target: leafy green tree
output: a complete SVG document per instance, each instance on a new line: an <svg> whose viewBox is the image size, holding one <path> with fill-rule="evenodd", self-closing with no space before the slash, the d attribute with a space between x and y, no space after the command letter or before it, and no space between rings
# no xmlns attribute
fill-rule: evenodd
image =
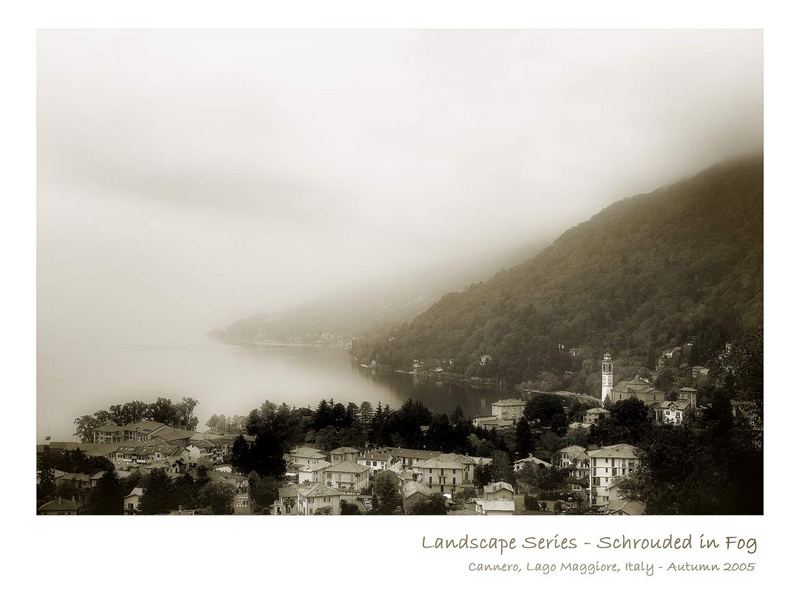
<svg viewBox="0 0 800 603"><path fill-rule="evenodd" d="M529 485L536 493L552 493L565 491L569 478L569 471L554 466L548 467L532 463L527 463L517 475L518 482L523 482Z"/></svg>
<svg viewBox="0 0 800 603"><path fill-rule="evenodd" d="M538 423L544 426L550 426L553 416L559 414L564 414L564 398L550 394L536 394L525 404L524 416L533 423Z"/></svg>
<svg viewBox="0 0 800 603"><path fill-rule="evenodd" d="M444 414L440 414L434 417L425 436L425 439L430 449L441 450L445 452L449 452L453 450L452 446L453 442L453 434L449 418Z"/></svg>
<svg viewBox="0 0 800 603"><path fill-rule="evenodd" d="M198 505L197 497L198 493L198 486L194 479L190 473L185 473L173 481L172 486L173 505L185 509L195 509Z"/></svg>
<svg viewBox="0 0 800 603"><path fill-rule="evenodd" d="M196 429L199 421L197 417L194 415L194 411L199 402L195 399L190 397L183 397L180 402L175 405L175 420L177 424L172 426L192 431Z"/></svg>
<svg viewBox="0 0 800 603"><path fill-rule="evenodd" d="M198 466L196 471L197 477L195 481L195 484L198 489L203 487L207 483L211 480L207 466L203 465Z"/></svg>
<svg viewBox="0 0 800 603"><path fill-rule="evenodd" d="M481 488L493 481L493 471L491 465L479 465L475 467L473 479L474 485Z"/></svg>
<svg viewBox="0 0 800 603"><path fill-rule="evenodd" d="M550 426L553 433L560 437L562 437L567 433L569 426L568 420L565 414L563 412L559 413L555 413L551 418L550 421Z"/></svg>
<svg viewBox="0 0 800 603"><path fill-rule="evenodd" d="M652 422L649 416L648 410L644 403L634 397L629 399L617 401L611 408L611 414L610 418L613 424L618 427L624 429L627 433L626 440L639 441L644 434L649 431Z"/></svg>
<svg viewBox="0 0 800 603"><path fill-rule="evenodd" d="M158 397L155 402L148 406L148 415L149 419L158 422L177 427L179 424L178 413L170 398Z"/></svg>
<svg viewBox="0 0 800 603"><path fill-rule="evenodd" d="M502 450L497 450L492 454L491 472L492 481L504 481L513 484L515 480L512 463L508 453Z"/></svg>
<svg viewBox="0 0 800 603"><path fill-rule="evenodd" d="M94 436L94 429L101 427L104 423L98 417L91 415L84 415L74 420L75 430L74 435L79 438L81 442L93 442Z"/></svg>
<svg viewBox="0 0 800 603"><path fill-rule="evenodd" d="M641 466L620 484L626 498L643 501L647 514L724 514L735 515L763 513L763 453L755 444L747 428L734 428L725 434L694 430L684 427L661 426L654 429L641 444Z"/></svg>
<svg viewBox="0 0 800 603"><path fill-rule="evenodd" d="M162 469L153 469L143 481L143 486L144 492L140 499L140 505L141 513L148 515L165 514L177 508L173 494L172 482L166 472Z"/></svg>
<svg viewBox="0 0 800 603"><path fill-rule="evenodd" d="M278 499L278 490L282 482L278 479L271 476L260 478L256 472L252 472L248 479L250 497L254 505L254 508L257 513L263 512Z"/></svg>
<svg viewBox="0 0 800 603"><path fill-rule="evenodd" d="M250 447L243 435L239 434L235 439L232 446L231 461L232 466L243 473L249 473L253 468L250 451Z"/></svg>
<svg viewBox="0 0 800 603"><path fill-rule="evenodd" d="M366 434L370 428L372 419L374 415L374 411L372 406L370 402L365 401L359 406L358 416L361 426L362 431Z"/></svg>
<svg viewBox="0 0 800 603"><path fill-rule="evenodd" d="M516 431L516 455L518 459L524 458L530 455L534 448L534 438L529 424L526 418L524 416L517 422Z"/></svg>
<svg viewBox="0 0 800 603"><path fill-rule="evenodd" d="M234 486L226 482L212 480L200 488L198 495L198 503L200 507L210 508L212 513L216 515L229 515L234 513L233 502L235 494L235 490Z"/></svg>
<svg viewBox="0 0 800 603"><path fill-rule="evenodd" d="M398 476L394 473L389 471L385 471L376 475L372 485L373 491L373 499L372 514L391 515L397 513L401 504L400 483Z"/></svg>
<svg viewBox="0 0 800 603"><path fill-rule="evenodd" d="M123 492L123 487L116 472L112 469L107 471L101 476L96 485L91 492L88 504L88 514L107 515L121 515L123 512L123 498L126 492Z"/></svg>
<svg viewBox="0 0 800 603"><path fill-rule="evenodd" d="M446 515L447 508L447 502L443 495L439 493L434 493L419 501L408 510L407 514L412 515Z"/></svg>
<svg viewBox="0 0 800 603"><path fill-rule="evenodd" d="M346 500L342 500L340 509L341 515L362 515L357 505Z"/></svg>
<svg viewBox="0 0 800 603"><path fill-rule="evenodd" d="M404 446L413 448L421 446L423 442L422 427L430 425L432 420L432 413L424 406L420 400L407 399L402 405L400 409L392 415L393 421L393 429L399 436Z"/></svg>
<svg viewBox="0 0 800 603"><path fill-rule="evenodd" d="M272 431L265 429L257 434L250 456L252 463L252 469L256 471L261 477L268 476L279 477L284 475L286 471L286 463L283 457L283 453L277 439Z"/></svg>

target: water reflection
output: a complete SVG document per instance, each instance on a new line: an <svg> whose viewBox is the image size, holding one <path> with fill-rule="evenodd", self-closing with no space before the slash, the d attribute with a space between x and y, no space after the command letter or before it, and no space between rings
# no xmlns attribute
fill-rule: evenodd
<svg viewBox="0 0 800 603"><path fill-rule="evenodd" d="M396 407L407 398L421 399L432 411L449 413L459 404L466 415L489 414L491 403L502 396L498 391L473 389L402 373L374 373L351 363L347 351L338 349L291 346L256 346L234 345L205 340L185 345L153 346L95 345L85 343L39 347L37 372L37 436L51 435L56 439L72 438L74 418L114 404L135 400L153 401L158 395L178 399L187 394L199 400L197 411L201 427L212 414L243 415L267 400L314 408L321 398L332 398L343 403L368 401Z"/></svg>

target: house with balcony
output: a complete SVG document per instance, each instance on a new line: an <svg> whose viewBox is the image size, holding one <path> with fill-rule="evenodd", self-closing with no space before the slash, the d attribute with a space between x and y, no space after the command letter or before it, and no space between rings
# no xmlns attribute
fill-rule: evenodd
<svg viewBox="0 0 800 603"><path fill-rule="evenodd" d="M347 461L348 462L355 462L359 452L357 449L350 447L340 447L331 451L330 454L331 463L335 464Z"/></svg>
<svg viewBox="0 0 800 603"><path fill-rule="evenodd" d="M588 485L588 481L590 469L590 460L585 448L577 445L572 445L561 449L557 453L557 466L562 469L568 469L571 480L568 489L574 492L586 490L579 483L584 483Z"/></svg>
<svg viewBox="0 0 800 603"><path fill-rule="evenodd" d="M689 401L683 400L671 401L667 400L658 404L653 409L656 423L668 425L679 425L683 424L689 410L695 407Z"/></svg>
<svg viewBox="0 0 800 603"><path fill-rule="evenodd" d="M105 425L98 427L93 430L93 443L112 443L132 441L144 442L156 436L162 435L176 430L161 422L147 420L127 424L123 426L113 425Z"/></svg>
<svg viewBox="0 0 800 603"><path fill-rule="evenodd" d="M305 484L316 483L323 470L333 464L324 460L312 465L307 465L298 469L297 474L299 484Z"/></svg>
<svg viewBox="0 0 800 603"><path fill-rule="evenodd" d="M371 476L378 472L387 470L390 464L391 459L391 455L387 452L373 450L369 450L362 453L356 460L357 464L367 467Z"/></svg>
<svg viewBox="0 0 800 603"><path fill-rule="evenodd" d="M452 461L462 464L464 468L463 485L470 485L473 483L474 479L475 468L479 465L484 464L485 461L491 462L491 459L482 459L478 457L472 457L460 454L450 453L444 453L436 457L439 460L445 462Z"/></svg>
<svg viewBox="0 0 800 603"><path fill-rule="evenodd" d="M303 446L299 446L291 449L284 457L288 465L297 468L318 463L327 459L327 455L319 449Z"/></svg>
<svg viewBox="0 0 800 603"><path fill-rule="evenodd" d="M598 425L609 418L611 414L607 408L597 407L586 411L584 415L584 423L590 426L593 425Z"/></svg>
<svg viewBox="0 0 800 603"><path fill-rule="evenodd" d="M418 480L434 492L439 492L445 494L451 494L464 487L466 469L463 463L454 459L443 459L439 456L413 465L412 470L414 474L419 476Z"/></svg>
<svg viewBox="0 0 800 603"><path fill-rule="evenodd" d="M296 513L302 515L314 515L326 508L330 508L330 515L341 515L341 501L342 495L337 490L320 483L316 483L306 487L302 487L297 490L297 498Z"/></svg>
<svg viewBox="0 0 800 603"><path fill-rule="evenodd" d="M394 447L382 448L381 452L387 452L390 456L389 466L400 462L403 469L411 469L417 463L425 461L436 457L442 454L442 451L428 450L410 449Z"/></svg>
<svg viewBox="0 0 800 603"><path fill-rule="evenodd" d="M589 488L590 506L595 507L603 506L611 500L611 494L608 489L619 480L627 476L640 465L639 450L631 445L620 443L587 452L590 464L589 475Z"/></svg>
<svg viewBox="0 0 800 603"><path fill-rule="evenodd" d="M182 460L190 467L195 467L199 465L209 465L218 464L223 462L224 454L221 448L208 440L191 441L186 445L181 453Z"/></svg>
<svg viewBox="0 0 800 603"><path fill-rule="evenodd" d="M315 482L340 491L346 493L360 493L369 484L369 469L362 465L349 461L343 461L320 469L315 472Z"/></svg>

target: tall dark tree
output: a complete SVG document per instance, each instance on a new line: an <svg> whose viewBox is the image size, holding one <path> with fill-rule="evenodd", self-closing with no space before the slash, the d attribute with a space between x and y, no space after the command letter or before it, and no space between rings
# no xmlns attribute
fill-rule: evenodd
<svg viewBox="0 0 800 603"><path fill-rule="evenodd" d="M551 416L550 423L551 431L559 437L563 437L567 432L569 428L569 423L566 415L562 412L560 413L556 413Z"/></svg>
<svg viewBox="0 0 800 603"><path fill-rule="evenodd" d="M243 473L249 473L253 468L251 458L250 447L244 436L240 434L235 439L232 446L231 461L232 466Z"/></svg>
<svg viewBox="0 0 800 603"><path fill-rule="evenodd" d="M199 402L192 397L183 397L180 402L175 405L175 427L188 430L196 430L199 420L194 414L194 411Z"/></svg>
<svg viewBox="0 0 800 603"><path fill-rule="evenodd" d="M475 467L473 481L475 486L481 488L493 481L493 474L491 465L479 465Z"/></svg>
<svg viewBox="0 0 800 603"><path fill-rule="evenodd" d="M92 490L89 498L88 509L89 514L106 515L121 515L123 512L123 496L128 493L123 492L123 487L116 473L113 469L107 471L101 476L96 485Z"/></svg>
<svg viewBox="0 0 800 603"><path fill-rule="evenodd" d="M415 448L421 446L423 441L422 431L421 427L430 425L432 418L432 413L418 400L408 399L402 404L400 409L393 415L394 419L394 423L393 428L401 440L404 446Z"/></svg>
<svg viewBox="0 0 800 603"><path fill-rule="evenodd" d="M358 415L362 430L366 435L369 432L374 412L372 405L369 401L363 401L359 408Z"/></svg>
<svg viewBox="0 0 800 603"><path fill-rule="evenodd" d="M386 471L377 475L373 482L373 495L372 514L390 515L398 513L401 504L400 481L398 477L394 472Z"/></svg>
<svg viewBox="0 0 800 603"><path fill-rule="evenodd" d="M513 465L509 456L504 450L496 450L492 456L492 462L490 466L491 470L492 481L503 481L514 484L514 480Z"/></svg>
<svg viewBox="0 0 800 603"><path fill-rule="evenodd" d="M248 481L250 498L253 504L256 513L263 513L278 499L278 490L282 483L280 479L271 476L261 477L255 472L251 472Z"/></svg>
<svg viewBox="0 0 800 603"><path fill-rule="evenodd" d="M173 505L183 509L195 509L198 505L197 498L198 488L197 484L190 473L185 473L173 481L172 487Z"/></svg>
<svg viewBox="0 0 800 603"><path fill-rule="evenodd" d="M516 455L517 459L525 458L531 454L534 449L534 437L527 419L523 416L517 423L516 430Z"/></svg>
<svg viewBox="0 0 800 603"><path fill-rule="evenodd" d="M441 414L434 417L425 436L425 440L429 449L437 450L441 450L445 452L450 452L453 448L453 435L449 419L446 414Z"/></svg>
<svg viewBox="0 0 800 603"><path fill-rule="evenodd" d="M141 513L148 515L165 514L172 510L176 509L173 493L172 483L166 472L162 469L153 469L144 480L143 485L144 492L140 500L140 505Z"/></svg>
<svg viewBox="0 0 800 603"><path fill-rule="evenodd" d="M49 446L45 446L41 459L39 462L40 466L39 480L37 486L37 508L54 497L56 491L56 487L53 468L50 462L50 454Z"/></svg>
<svg viewBox="0 0 800 603"><path fill-rule="evenodd" d="M279 477L284 475L286 471L286 463L283 457L283 452L277 439L271 430L265 429L257 434L255 442L250 453L251 466L261 477L268 476Z"/></svg>

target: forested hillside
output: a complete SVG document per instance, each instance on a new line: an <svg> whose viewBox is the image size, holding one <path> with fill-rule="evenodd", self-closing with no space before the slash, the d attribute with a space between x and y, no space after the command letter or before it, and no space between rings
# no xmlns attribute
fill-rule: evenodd
<svg viewBox="0 0 800 603"><path fill-rule="evenodd" d="M763 308L763 181L762 156L721 163L687 180L614 203L590 219L566 231L553 244L533 258L458 293L450 293L412 321L398 328L376 331L356 342L352 352L362 361L376 360L398 368L409 366L413 359L447 360L451 370L468 375L497 376L511 383L540 378L544 371L556 374L583 370L607 349L629 366L654 367L656 355L668 348L693 342L692 362L699 363L714 358L726 342L761 325ZM568 349L577 348L575 357Z"/></svg>

